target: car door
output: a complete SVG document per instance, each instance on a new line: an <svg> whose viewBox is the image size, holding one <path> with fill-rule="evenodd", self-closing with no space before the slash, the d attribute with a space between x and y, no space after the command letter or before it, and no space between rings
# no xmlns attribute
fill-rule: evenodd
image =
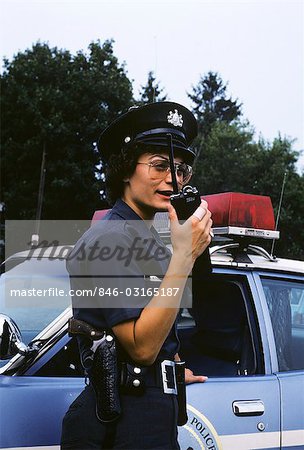
<svg viewBox="0 0 304 450"><path fill-rule="evenodd" d="M179 439L182 450L199 449L238 449L280 449L280 386L277 376L273 372L273 364L269 340L269 328L271 324L269 317L265 316L265 305L260 304L260 299L252 273L248 271L227 271L219 269L216 271L223 276L225 280L231 281L237 285L241 292L246 306L245 310L250 330L252 347L251 366L249 370L242 368L233 373L233 364L240 361L226 360L225 356L229 355L229 348L224 345L222 355L219 348L213 355L209 352L206 356L193 355L196 363L202 358L203 365L194 364L195 372L201 374L206 374L206 370L211 370L208 381L202 384L198 383L187 386L187 402L188 420L187 424L179 428ZM196 339L206 339L208 348L213 343L215 327L221 326L219 343L229 342L231 331L241 319L238 315L233 323L234 308L240 309L236 302L233 306L235 295L231 296L225 286L219 304L211 295L207 302L215 307L214 317L216 325L213 330L197 334ZM196 322L203 326L206 320L212 323L211 308L202 307L202 319L196 318ZM217 365L213 374L212 367L208 369L211 359L213 364L215 359ZM227 329L223 329L226 317L231 316ZM187 330L181 330L181 339L187 338ZM193 356L191 353L195 338L190 344L189 362ZM220 310L227 308L221 318ZM181 343L181 352L185 345ZM217 363L222 356L222 363ZM229 303L225 306L226 298ZM185 357L187 363L187 350Z"/></svg>
<svg viewBox="0 0 304 450"><path fill-rule="evenodd" d="M261 296L263 296L267 304L274 334L275 347L277 359L277 366L276 375L279 381L281 396L281 435L282 449L293 448L304 449L304 281L303 276L278 274L260 273L256 278L256 282Z"/></svg>
<svg viewBox="0 0 304 450"><path fill-rule="evenodd" d="M32 377L13 377L0 375L0 396L1 408L0 431L0 448L49 448L59 449L62 417L70 404L84 385L84 381L76 378L75 379Z"/></svg>
<svg viewBox="0 0 304 450"><path fill-rule="evenodd" d="M20 376L14 376L0 375L0 401L1 407L0 430L0 448L34 448L32 447L59 449L62 418L72 402L85 386L85 380L83 376L79 376L81 371L78 366L78 355L74 341L66 334L60 339L40 357L26 369L21 369Z"/></svg>

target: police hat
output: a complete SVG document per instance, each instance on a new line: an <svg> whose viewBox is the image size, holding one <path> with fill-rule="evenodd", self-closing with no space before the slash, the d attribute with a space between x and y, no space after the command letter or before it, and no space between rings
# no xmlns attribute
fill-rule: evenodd
<svg viewBox="0 0 304 450"><path fill-rule="evenodd" d="M120 116L103 131L98 142L98 149L104 161L107 161L112 154L118 154L123 147L131 146L135 143L140 143L144 145L159 146L168 148L167 134L171 133L174 148L182 155L186 162L191 163L196 155L195 151L188 147L197 135L197 123L193 114L186 108L178 103L170 102L157 102L138 107L131 107L128 112Z"/></svg>

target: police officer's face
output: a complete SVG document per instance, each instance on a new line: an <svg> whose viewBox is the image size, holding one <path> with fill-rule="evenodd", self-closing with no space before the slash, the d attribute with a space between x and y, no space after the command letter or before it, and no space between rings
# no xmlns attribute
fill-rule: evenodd
<svg viewBox="0 0 304 450"><path fill-rule="evenodd" d="M172 178L170 170L161 170L161 166L166 167L166 163L170 160L167 152L158 152L154 154L148 153L142 154L139 158L134 172L130 177L125 180L125 189L123 199L137 214L144 219L151 219L156 211L166 211L170 200L170 195L173 193ZM183 181L177 172L177 181L179 189L182 189ZM177 165L183 162L182 158L177 156L173 159Z"/></svg>

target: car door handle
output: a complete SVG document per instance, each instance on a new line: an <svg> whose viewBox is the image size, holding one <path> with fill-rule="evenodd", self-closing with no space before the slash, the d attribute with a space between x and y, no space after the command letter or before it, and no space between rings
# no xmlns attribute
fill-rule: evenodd
<svg viewBox="0 0 304 450"><path fill-rule="evenodd" d="M236 416L257 416L262 415L265 411L265 409L263 401L259 400L246 400L242 401L234 401L232 405L232 407L233 411Z"/></svg>

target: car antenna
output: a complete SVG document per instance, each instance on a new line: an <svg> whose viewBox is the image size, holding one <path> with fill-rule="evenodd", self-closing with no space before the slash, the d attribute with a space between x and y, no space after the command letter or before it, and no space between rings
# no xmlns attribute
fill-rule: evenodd
<svg viewBox="0 0 304 450"><path fill-rule="evenodd" d="M285 171L284 174L281 191L279 203L276 220L275 227L275 231L277 231L278 227L279 220L280 216L282 203L283 197L286 181L287 175L287 171ZM272 244L271 251L270 253L273 258L274 247L275 245L275 239L273 239Z"/></svg>
<svg viewBox="0 0 304 450"><path fill-rule="evenodd" d="M34 233L31 238L31 246L37 246L39 242L39 235L41 219L41 214L43 201L44 191L45 182L46 164L46 146L45 141L43 145L42 159L40 173L40 178L38 196L38 200L36 214L35 226Z"/></svg>

